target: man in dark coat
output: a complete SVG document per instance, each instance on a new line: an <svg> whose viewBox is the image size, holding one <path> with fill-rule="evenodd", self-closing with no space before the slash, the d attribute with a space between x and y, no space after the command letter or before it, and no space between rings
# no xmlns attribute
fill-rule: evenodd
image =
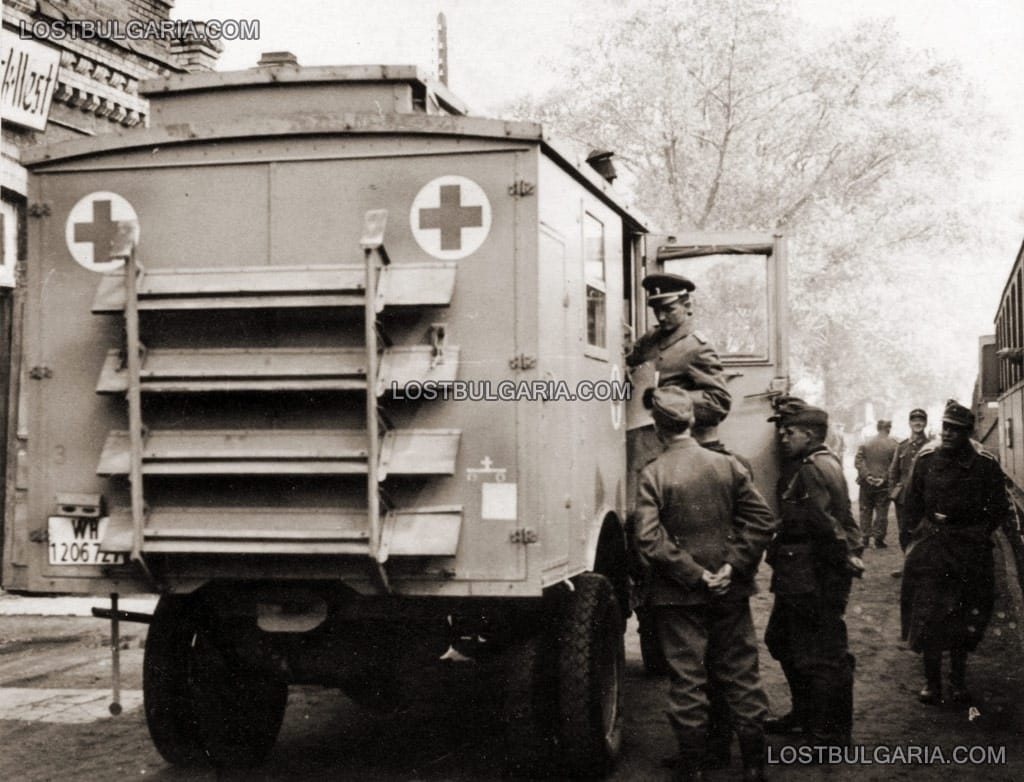
<svg viewBox="0 0 1024 782"><path fill-rule="evenodd" d="M806 407L782 418L782 442L791 457L799 460L799 465L782 495L782 524L770 549L768 562L773 567L772 590L776 596L764 639L771 655L780 662L790 687L792 707L788 715L765 722L766 731L779 734L804 733L817 745L846 745L851 741L853 696L853 656L849 653L846 628L843 617L853 575L862 571L860 530L852 515L845 478L836 456L824 445L828 421L826 411L813 407Z"/></svg>
<svg viewBox="0 0 1024 782"><path fill-rule="evenodd" d="M885 540L888 524L888 514L890 501L888 482L889 469L897 447L897 441L890 436L891 422L887 420L879 420L876 425L877 434L859 447L855 459L860 491L858 500L864 547L868 547L873 539L875 547L883 548L887 546Z"/></svg>
<svg viewBox="0 0 1024 782"><path fill-rule="evenodd" d="M906 500L909 487L909 478L913 462L921 448L931 440L925 432L927 424L927 412L920 408L910 411L909 417L910 437L900 441L889 468L888 479L889 490L896 509L899 536L898 540L901 550L905 551L910 541L906 508Z"/></svg>
<svg viewBox="0 0 1024 782"><path fill-rule="evenodd" d="M705 756L708 709L706 685L710 670L722 687L739 740L747 780L763 779L765 747L762 723L767 704L758 676L757 648L748 599L755 590L754 577L760 558L778 522L736 459L701 447L689 433L694 408L689 394L677 387L658 388L652 395L652 417L666 446L663 452L640 472L637 502L636 543L651 566L650 599L658 614L657 626L670 670L668 717L680 744L676 779L701 780L701 764Z"/></svg>
<svg viewBox="0 0 1024 782"><path fill-rule="evenodd" d="M940 443L923 447L913 466L906 506L913 539L906 553L901 601L903 637L914 651L922 652L926 683L918 697L924 704L940 703L942 651L950 651L951 701L966 704L970 699L965 680L968 653L978 645L990 620L994 596L994 569L991 534L1010 518L1011 510L1002 471L997 461L969 438L975 421L972 411L950 399L945 408Z"/></svg>

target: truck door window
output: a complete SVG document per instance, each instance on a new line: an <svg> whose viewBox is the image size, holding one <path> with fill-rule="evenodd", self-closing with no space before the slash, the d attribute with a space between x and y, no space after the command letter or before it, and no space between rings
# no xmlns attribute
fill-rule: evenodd
<svg viewBox="0 0 1024 782"><path fill-rule="evenodd" d="M586 291L587 344L591 346L602 348L607 348L607 332L605 232L603 223L589 213L584 213L583 228L583 248Z"/></svg>
<svg viewBox="0 0 1024 782"><path fill-rule="evenodd" d="M664 266L666 272L684 275L696 284L694 296L697 329L706 334L724 360L736 363L768 361L769 357L770 336L769 273L768 256L752 254L713 254L665 261Z"/></svg>

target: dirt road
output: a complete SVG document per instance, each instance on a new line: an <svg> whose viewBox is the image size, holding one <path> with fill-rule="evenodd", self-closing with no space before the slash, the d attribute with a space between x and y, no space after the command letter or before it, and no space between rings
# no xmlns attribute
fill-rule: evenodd
<svg viewBox="0 0 1024 782"><path fill-rule="evenodd" d="M425 689L406 711L384 715L360 709L335 691L293 687L280 739L265 768L217 774L210 769L184 770L167 767L150 744L141 707L141 664L145 626L125 625L123 660L125 713L116 718L108 716L110 665L106 622L84 618L0 616L0 779L21 782L119 782L136 779L199 782L218 780L274 781L353 780L500 780L501 774L501 727L490 711L495 683L473 673L439 693ZM1024 679L1021 633L1024 622L1007 591L1001 548L996 547L1001 584L995 615L984 644L971 659L969 675L976 713L965 707L925 707L914 696L921 685L920 658L899 645L898 580L890 575L901 559L897 548L867 552L868 574L854 588L847 617L852 649L857 657L855 736L863 762L824 766L776 765L769 772L774 779L849 781L967 779L1024 780ZM612 781L667 779L658 761L674 750L662 713L665 682L643 675L634 628L628 634L627 748ZM778 667L765 653L762 657L763 678L774 710L787 710L786 687ZM1002 763L953 765L956 747L983 747ZM884 764L877 761L917 746L929 762ZM764 591L753 602L762 634L772 597ZM711 782L738 778L738 759L731 769L708 775ZM790 759L782 742L773 741L772 758Z"/></svg>

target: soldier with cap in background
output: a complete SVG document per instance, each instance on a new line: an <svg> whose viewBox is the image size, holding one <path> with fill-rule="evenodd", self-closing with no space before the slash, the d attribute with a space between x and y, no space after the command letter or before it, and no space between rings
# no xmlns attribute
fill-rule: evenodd
<svg viewBox="0 0 1024 782"><path fill-rule="evenodd" d="M927 424L927 412L921 408L914 408L909 414L910 437L900 441L889 468L888 481L890 496L895 505L898 527L898 540L901 550L905 551L910 541L906 508L906 498L909 487L909 479L912 465L919 451L930 439L925 432ZM901 571L894 571L893 576L899 576Z"/></svg>
<svg viewBox="0 0 1024 782"><path fill-rule="evenodd" d="M926 683L917 698L924 704L938 704L942 698L941 672L943 651L950 652L950 700L961 705L971 702L966 685L967 656L981 640L992 614L994 595L994 568L991 534L1010 519L1011 511L1004 475L997 461L970 437L976 420L971 410L951 399L944 409L940 442L922 447L913 466L905 504L912 540L906 552L901 599L902 633L912 650L922 653Z"/></svg>
<svg viewBox="0 0 1024 782"><path fill-rule="evenodd" d="M771 655L780 662L791 690L792 710L782 718L765 720L766 732L781 734L806 734L814 745L846 745L851 741L853 698L853 656L849 653L844 614L853 575L862 572L860 530L852 515L845 478L837 458L824 444L828 423L826 411L806 405L780 418L782 446L798 464L781 496L782 524L770 548L768 562L773 567L772 590L776 596L764 639Z"/></svg>
<svg viewBox="0 0 1024 782"><path fill-rule="evenodd" d="M885 541L888 525L888 514L890 502L888 479L889 471L898 443L890 434L892 421L878 420L876 426L877 434L859 447L855 459L860 489L858 501L864 548L869 547L873 543L878 548L888 547Z"/></svg>
<svg viewBox="0 0 1024 782"><path fill-rule="evenodd" d="M706 689L709 672L721 686L740 745L747 780L763 779L766 751L762 723L767 704L758 676L757 647L749 605L757 566L778 521L739 463L733 457L703 448L692 438L693 404L690 394L677 386L657 388L651 396L652 414L658 434L665 444L663 452L640 471L637 501L636 543L651 567L650 600L658 613L658 630L670 671L668 716L680 746L676 780L700 780L706 751L708 708Z"/></svg>

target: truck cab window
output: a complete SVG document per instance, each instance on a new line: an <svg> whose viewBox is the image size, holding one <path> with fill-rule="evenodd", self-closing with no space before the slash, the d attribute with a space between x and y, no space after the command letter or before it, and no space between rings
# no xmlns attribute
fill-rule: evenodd
<svg viewBox="0 0 1024 782"><path fill-rule="evenodd" d="M583 247L586 295L587 339L588 345L601 348L607 348L606 266L605 249L605 231L603 223L589 213L584 213L583 228Z"/></svg>
<svg viewBox="0 0 1024 782"><path fill-rule="evenodd" d="M770 334L769 283L768 256L752 254L714 254L666 261L664 265L666 272L680 274L691 279L696 285L695 296L698 328L708 335L724 360L737 363L765 361L769 359Z"/></svg>

